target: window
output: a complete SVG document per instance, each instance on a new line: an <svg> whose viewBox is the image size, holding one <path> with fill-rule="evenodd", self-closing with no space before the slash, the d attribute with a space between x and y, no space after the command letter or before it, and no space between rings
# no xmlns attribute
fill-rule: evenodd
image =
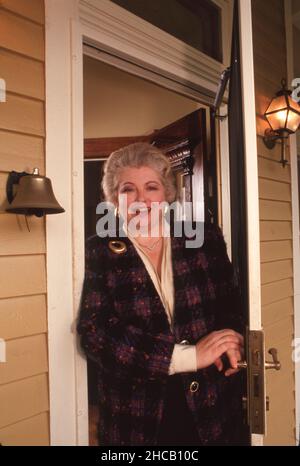
<svg viewBox="0 0 300 466"><path fill-rule="evenodd" d="M221 24L221 10L212 0L118 0L110 0L116 4L172 35L189 45L222 63L222 54L221 39L222 35Z"/></svg>

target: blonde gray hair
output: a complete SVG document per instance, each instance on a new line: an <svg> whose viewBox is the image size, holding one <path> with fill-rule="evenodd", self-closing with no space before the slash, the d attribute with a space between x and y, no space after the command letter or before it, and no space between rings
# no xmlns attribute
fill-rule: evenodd
<svg viewBox="0 0 300 466"><path fill-rule="evenodd" d="M144 166L151 168L158 173L165 190L166 201L170 203L176 199L177 195L177 190L175 177L168 158L157 148L148 143L142 142L137 142L112 152L105 164L104 169L104 173L102 181L102 187L106 200L115 204L117 203L117 194L119 181L118 178L120 173L124 168L131 167L138 168Z"/></svg>

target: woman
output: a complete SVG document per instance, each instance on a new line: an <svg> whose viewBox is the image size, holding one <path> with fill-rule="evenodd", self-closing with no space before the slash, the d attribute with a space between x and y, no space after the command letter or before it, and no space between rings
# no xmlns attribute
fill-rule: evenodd
<svg viewBox="0 0 300 466"><path fill-rule="evenodd" d="M216 445L240 443L239 434L242 430L241 402L242 398L241 379L236 362L243 357L243 343L239 292L233 280L233 269L226 252L226 245L219 227L205 223L203 245L197 248L186 248L186 236L174 236L174 224L171 223L170 236L167 236L161 203L172 203L176 197L176 185L168 159L156 148L146 143L135 143L111 154L105 166L103 188L106 199L115 205L120 219L124 222L124 235L104 238L94 235L86 241L86 271L78 328L83 348L88 356L97 362L99 370L98 384L99 398L99 445Z"/></svg>

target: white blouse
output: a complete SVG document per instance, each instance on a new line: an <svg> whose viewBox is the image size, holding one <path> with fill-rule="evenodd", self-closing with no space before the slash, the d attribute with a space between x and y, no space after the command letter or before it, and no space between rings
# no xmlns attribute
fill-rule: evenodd
<svg viewBox="0 0 300 466"><path fill-rule="evenodd" d="M172 332L173 332L174 290L173 279L172 260L171 239L169 236L163 237L163 251L161 269L161 280L156 269L143 248L139 245L134 237L127 231L127 237L131 240L142 260L152 280L164 306ZM169 375L182 372L197 372L196 350L196 346L187 344L175 344L169 369Z"/></svg>

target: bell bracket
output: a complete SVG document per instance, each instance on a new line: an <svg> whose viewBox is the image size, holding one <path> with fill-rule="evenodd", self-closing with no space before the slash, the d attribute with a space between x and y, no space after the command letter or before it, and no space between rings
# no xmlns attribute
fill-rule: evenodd
<svg viewBox="0 0 300 466"><path fill-rule="evenodd" d="M19 184L20 179L24 176L29 175L31 174L24 171L22 172L11 171L9 174L7 181L6 188L6 193L8 202L11 204L15 196L13 192L13 186Z"/></svg>

